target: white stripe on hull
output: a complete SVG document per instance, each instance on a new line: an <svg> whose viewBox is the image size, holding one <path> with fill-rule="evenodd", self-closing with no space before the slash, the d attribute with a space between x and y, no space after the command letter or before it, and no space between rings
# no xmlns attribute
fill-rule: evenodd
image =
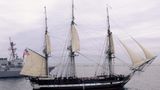
<svg viewBox="0 0 160 90"><path fill-rule="evenodd" d="M66 85L68 84L62 85L42 85L32 84L32 85L34 89L45 88L73 88L76 87L74 88L79 87L83 87L81 88L86 87L92 87L105 86L109 86L107 87L116 85L121 84L124 82L122 81L119 82L112 82L112 84L108 82L109 83L97 83L83 84L70 84Z"/></svg>

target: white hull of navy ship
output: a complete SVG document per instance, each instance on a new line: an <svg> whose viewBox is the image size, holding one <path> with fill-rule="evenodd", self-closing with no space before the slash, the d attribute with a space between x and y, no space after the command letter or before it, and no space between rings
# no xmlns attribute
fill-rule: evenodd
<svg viewBox="0 0 160 90"><path fill-rule="evenodd" d="M22 77L20 74L21 68L22 70L22 66L23 60L22 59L18 57L15 51L16 51L16 48L14 48L15 45L11 40L10 38L10 46L9 50L11 51L10 56L9 58L0 58L0 78L9 78L18 77Z"/></svg>
<svg viewBox="0 0 160 90"><path fill-rule="evenodd" d="M80 54L80 42L78 33L76 29L75 23L74 10L74 1L72 0L72 16L70 34L69 40L69 44L66 49L68 52L67 64L61 64L57 65L54 69L55 73L52 75L50 75L50 71L48 68L48 58L50 57L51 53L51 47L47 24L46 7L45 10L45 26L46 24L45 33L45 41L44 49L43 51L44 55L40 55L40 54L32 50L27 48L25 51L27 53L25 57L26 62L25 63L23 68L21 72L21 74L29 78L29 80L34 90L86 90L100 89L117 88L122 88L132 77L136 72L141 71L147 66L152 63L152 62L155 58L155 56L145 48L138 42L133 38L132 38L141 49L144 52L145 60L143 60L130 49L119 39L119 41L126 51L132 62L130 73L126 75L127 74L117 74L114 70L114 59L116 59L115 50L114 44L113 35L110 29L109 17L108 8L107 9L107 27L108 25L106 36L107 37L105 46L104 55L103 64L99 65L101 69L100 70L101 73L96 73L95 76L91 77L78 77L76 73L76 69L75 58L76 57Z"/></svg>

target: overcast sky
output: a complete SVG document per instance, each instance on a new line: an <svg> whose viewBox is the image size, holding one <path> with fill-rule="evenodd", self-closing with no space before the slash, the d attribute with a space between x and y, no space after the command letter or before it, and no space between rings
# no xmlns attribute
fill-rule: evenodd
<svg viewBox="0 0 160 90"><path fill-rule="evenodd" d="M112 32L113 31L114 35L124 39L130 35L134 37L137 41L141 42L144 46L152 50L155 54L159 54L160 50L160 12L159 7L160 9L160 0L75 0L75 15L77 27L78 31L80 35L81 45L81 52L85 52L86 48L92 48L90 50L95 50L95 52L100 49L99 43L103 42L106 32L106 4L110 5L109 11L110 15L111 27ZM43 45L44 23L44 6L46 5L47 9L49 33L51 37L52 43L52 47L54 48L53 53L56 53L56 51L60 51L64 46L65 38L67 37L70 26L71 16L71 0L0 0L0 48L1 54L0 52L0 57L9 57L8 47L9 49L9 36L16 43L17 51L18 55L21 57L24 49L27 47L39 52L42 50Z"/></svg>

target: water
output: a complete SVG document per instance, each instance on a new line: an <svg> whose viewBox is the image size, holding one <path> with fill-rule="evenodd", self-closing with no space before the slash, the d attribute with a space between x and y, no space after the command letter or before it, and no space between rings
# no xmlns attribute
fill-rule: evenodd
<svg viewBox="0 0 160 90"><path fill-rule="evenodd" d="M160 66L150 66L144 71L146 72L138 73L125 85L124 90L160 90ZM29 81L24 78L13 78L11 79L7 78L5 79L0 79L0 90L32 90L32 88Z"/></svg>

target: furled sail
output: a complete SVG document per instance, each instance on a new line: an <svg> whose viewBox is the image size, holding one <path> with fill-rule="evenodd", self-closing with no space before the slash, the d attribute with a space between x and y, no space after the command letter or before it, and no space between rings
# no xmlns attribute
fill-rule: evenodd
<svg viewBox="0 0 160 90"><path fill-rule="evenodd" d="M75 27L75 25L72 25L71 28L71 41L72 47L71 47L73 52L78 52L80 49L80 43L78 33Z"/></svg>
<svg viewBox="0 0 160 90"><path fill-rule="evenodd" d="M111 48L111 52L114 53L115 51L113 38L113 37L112 33L109 39L110 39Z"/></svg>
<svg viewBox="0 0 160 90"><path fill-rule="evenodd" d="M26 49L25 51L26 53L25 62L23 67L20 73L22 75L30 76L37 77L45 77L46 75L46 61L44 57L37 53L29 49Z"/></svg>
<svg viewBox="0 0 160 90"><path fill-rule="evenodd" d="M130 49L121 41L120 40L121 43L128 53L132 61L133 67L136 67L140 65L144 62L141 57L137 55Z"/></svg>
<svg viewBox="0 0 160 90"><path fill-rule="evenodd" d="M45 35L45 39L44 44L45 45L44 48L44 53L46 54L50 54L51 53L51 49L50 38L47 31L46 31Z"/></svg>
<svg viewBox="0 0 160 90"><path fill-rule="evenodd" d="M133 38L132 38L139 46L143 51L145 55L146 59L150 60L151 59L154 57L153 53L151 53L148 49L144 47L137 41Z"/></svg>

